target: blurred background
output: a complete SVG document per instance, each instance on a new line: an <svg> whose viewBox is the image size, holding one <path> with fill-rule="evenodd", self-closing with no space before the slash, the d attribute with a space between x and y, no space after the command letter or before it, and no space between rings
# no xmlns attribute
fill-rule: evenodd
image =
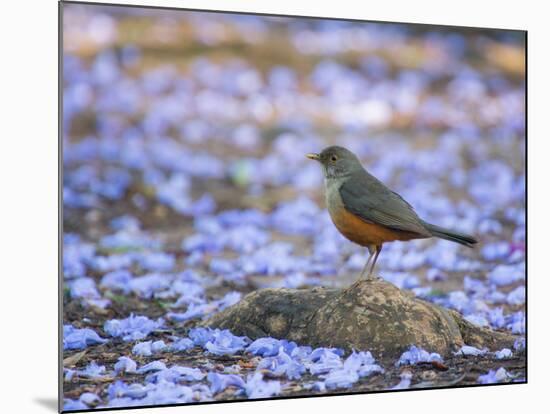
<svg viewBox="0 0 550 414"><path fill-rule="evenodd" d="M387 244L378 261L378 273L398 286L462 312L474 323L524 334L525 219L525 38L522 32L378 23L65 4L63 10L63 169L65 321L79 321L82 309L69 306L72 302L105 309L108 315L123 315L140 308L142 314L165 315L180 322L203 316L237 301L241 294L265 286L307 287L312 285L345 286L358 276L368 253L339 236L325 210L320 166L304 157L334 143L357 152L367 169L410 202L425 220L476 235L482 242L474 251L439 239ZM141 306L150 298L180 300L167 306ZM125 280L105 276L122 269L129 273ZM187 290L173 289L184 271ZM195 303L184 295L195 295Z"/></svg>

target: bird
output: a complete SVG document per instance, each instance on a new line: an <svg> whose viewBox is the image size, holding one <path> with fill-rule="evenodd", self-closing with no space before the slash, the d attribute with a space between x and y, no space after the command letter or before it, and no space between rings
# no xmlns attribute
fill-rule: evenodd
<svg viewBox="0 0 550 414"><path fill-rule="evenodd" d="M339 232L349 240L368 249L369 257L359 277L361 280L370 265L366 280L375 280L373 273L384 242L405 241L435 237L451 241L472 248L478 241L475 237L426 222L419 217L412 206L400 195L390 189L365 169L356 155L346 148L339 146L330 146L317 153L306 154L307 158L318 161L323 168L326 205L332 221Z"/></svg>

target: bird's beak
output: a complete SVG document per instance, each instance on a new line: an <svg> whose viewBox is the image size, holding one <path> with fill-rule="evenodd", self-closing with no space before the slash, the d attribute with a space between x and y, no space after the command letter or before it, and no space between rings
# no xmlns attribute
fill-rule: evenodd
<svg viewBox="0 0 550 414"><path fill-rule="evenodd" d="M320 159L320 158L319 154L315 153L309 153L305 155L307 156L306 157L313 160L319 161Z"/></svg>

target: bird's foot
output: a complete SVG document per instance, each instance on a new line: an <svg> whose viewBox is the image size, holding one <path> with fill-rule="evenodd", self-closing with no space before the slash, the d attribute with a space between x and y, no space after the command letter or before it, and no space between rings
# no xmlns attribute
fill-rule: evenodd
<svg viewBox="0 0 550 414"><path fill-rule="evenodd" d="M380 276L372 274L370 274L364 279L368 282L370 282L379 281L383 279Z"/></svg>

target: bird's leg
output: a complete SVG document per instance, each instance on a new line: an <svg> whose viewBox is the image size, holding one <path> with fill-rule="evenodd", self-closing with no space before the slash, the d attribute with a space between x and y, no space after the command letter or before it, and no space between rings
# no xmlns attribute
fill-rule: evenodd
<svg viewBox="0 0 550 414"><path fill-rule="evenodd" d="M376 248L376 252L375 252L372 264L370 268L370 270L367 276L367 280L372 280L374 279L372 276L375 266L377 259L382 249L382 245L377 245Z"/></svg>
<svg viewBox="0 0 550 414"><path fill-rule="evenodd" d="M369 252L369 257L359 277L359 279L362 279L370 263L373 258L375 251L375 246L368 245L367 248Z"/></svg>
<svg viewBox="0 0 550 414"><path fill-rule="evenodd" d="M359 277L359 279L362 279L374 255L370 254L362 271Z"/></svg>

